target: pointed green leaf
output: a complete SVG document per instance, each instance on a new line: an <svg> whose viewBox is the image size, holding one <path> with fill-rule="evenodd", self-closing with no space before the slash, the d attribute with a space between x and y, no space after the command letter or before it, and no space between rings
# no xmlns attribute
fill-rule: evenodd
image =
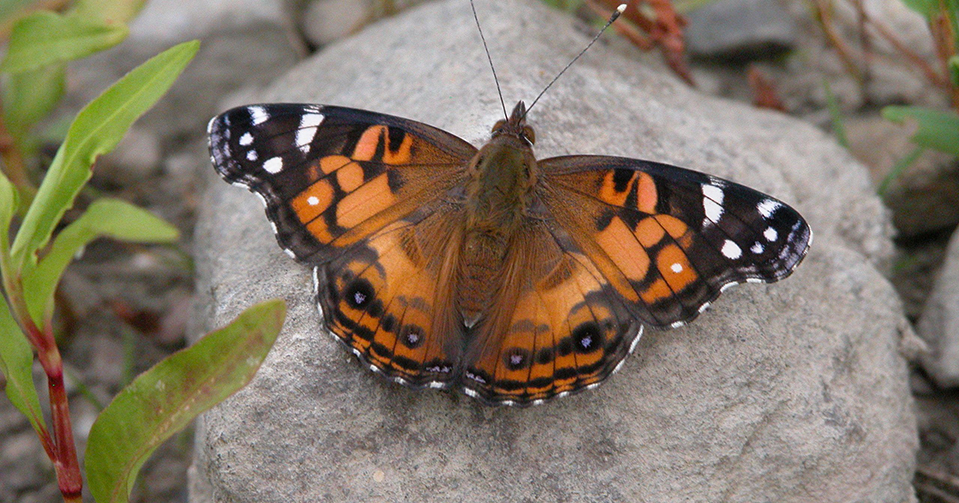
<svg viewBox="0 0 959 503"><path fill-rule="evenodd" d="M34 266L36 258L35 253L47 243L55 226L73 203L75 196L91 176L91 167L98 156L112 150L135 120L152 106L169 88L199 49L199 42L193 41L180 44L156 56L129 73L84 108L73 122L63 143L57 153L24 219L12 246L11 253L13 266L18 269Z"/></svg>
<svg viewBox="0 0 959 503"><path fill-rule="evenodd" d="M954 87L959 87L959 56L953 56L948 60L948 65L951 82ZM959 13L956 14L959 16Z"/></svg>
<svg viewBox="0 0 959 503"><path fill-rule="evenodd" d="M172 355L142 375L118 394L96 420L90 432L85 462L90 491L98 503L126 502L140 467L159 445L197 416L243 387L250 381L269 351L281 328L285 317L285 304L278 299L251 307L225 328L210 333L194 345Z"/></svg>
<svg viewBox="0 0 959 503"><path fill-rule="evenodd" d="M21 19L15 23L11 36L7 53L0 67L0 71L11 73L19 73L34 70L53 63L61 63L82 58L116 45L126 38L128 30L125 24L118 23L108 24L98 20L75 16L64 16L48 11L38 11Z"/></svg>
<svg viewBox="0 0 959 503"><path fill-rule="evenodd" d="M94 239L102 236L127 241L149 243L175 242L179 234L175 227L144 210L124 201L105 198L96 201L75 221L58 234L49 251L38 264L36 268L27 271L23 279L25 300L30 314L39 325L44 326L39 320L44 320L52 314L53 302L53 294L63 272L67 266L84 246Z"/></svg>
<svg viewBox="0 0 959 503"><path fill-rule="evenodd" d="M105 22L112 23L128 23L136 16L146 3L146 0L78 0L73 9L72 13L80 16L98 19Z"/></svg>
<svg viewBox="0 0 959 503"><path fill-rule="evenodd" d="M915 134L911 137L911 141L920 146L930 148L959 157L959 115L953 112L946 112L914 106L887 106L882 111L882 115L888 120L900 123L909 118L916 120L918 124L918 128Z"/></svg>
<svg viewBox="0 0 959 503"><path fill-rule="evenodd" d="M9 132L20 142L27 130L49 114L59 101L65 91L66 65L61 63L44 66L34 70L12 75L5 81L3 107L5 123Z"/></svg>
<svg viewBox="0 0 959 503"><path fill-rule="evenodd" d="M930 19L939 9L939 4L938 0L901 0L904 5L910 9L928 19Z"/></svg>
<svg viewBox="0 0 959 503"><path fill-rule="evenodd" d="M41 0L0 0L0 29L6 29L15 21L26 13L28 8L35 6Z"/></svg>
<svg viewBox="0 0 959 503"><path fill-rule="evenodd" d="M7 267L9 266L9 237L11 222L18 209L18 194L15 187L4 174L0 170L0 262L2 265L0 269L0 274L9 277L11 272Z"/></svg>
<svg viewBox="0 0 959 503"><path fill-rule="evenodd" d="M2 299L0 307L0 371L6 378L6 394L12 404L26 416L37 433L42 437L47 434L37 393L32 376L33 351L12 315L6 301Z"/></svg>

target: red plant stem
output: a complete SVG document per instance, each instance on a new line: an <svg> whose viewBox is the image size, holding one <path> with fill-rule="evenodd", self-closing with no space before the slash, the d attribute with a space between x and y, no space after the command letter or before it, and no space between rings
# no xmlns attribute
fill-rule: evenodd
<svg viewBox="0 0 959 503"><path fill-rule="evenodd" d="M64 374L62 360L51 329L41 330L34 322L29 313L23 300L21 285L17 281L15 285L8 284L8 297L18 320L28 340L37 352L38 359L47 377L54 436L51 446L49 435L41 435L41 441L56 470L59 488L65 501L80 503L82 499L82 477L80 471L75 441L73 435L68 400L63 378Z"/></svg>

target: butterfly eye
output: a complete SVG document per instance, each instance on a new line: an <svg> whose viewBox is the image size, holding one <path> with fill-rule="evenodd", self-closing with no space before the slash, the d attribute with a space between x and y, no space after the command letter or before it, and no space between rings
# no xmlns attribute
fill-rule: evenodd
<svg viewBox="0 0 959 503"><path fill-rule="evenodd" d="M491 130L494 134L498 132L505 126L507 121L502 119L495 123Z"/></svg>
<svg viewBox="0 0 959 503"><path fill-rule="evenodd" d="M535 144L535 134L533 128L529 126L524 126L523 131L523 136L528 140L530 144Z"/></svg>

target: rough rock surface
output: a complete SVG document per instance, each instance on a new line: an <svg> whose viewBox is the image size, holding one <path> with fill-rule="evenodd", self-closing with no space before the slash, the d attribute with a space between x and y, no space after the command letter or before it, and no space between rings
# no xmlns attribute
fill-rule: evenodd
<svg viewBox="0 0 959 503"><path fill-rule="evenodd" d="M959 387L959 232L953 234L940 273L917 326L917 331L929 346L930 351L922 356L921 360L923 367L940 386L947 388Z"/></svg>
<svg viewBox="0 0 959 503"><path fill-rule="evenodd" d="M649 71L599 45L567 73L533 110L530 119L538 134L537 154L600 153L647 158L691 167L751 185L792 203L807 217L817 236L810 255L789 280L773 285L747 285L730 290L692 325L668 332L648 332L622 370L600 388L530 409L489 408L461 395L404 389L366 370L319 326L308 269L291 261L277 247L258 200L247 192L216 181L207 195L197 233L199 292L209 297L203 323L220 326L254 301L283 296L290 305L285 331L251 385L202 417L198 425L196 457L191 476L191 501L267 502L272 501L914 501L911 485L916 435L904 361L897 351L903 319L898 299L875 267L890 259L889 226L864 169L823 134L802 122L699 95L673 79ZM423 120L480 144L501 112L467 2L451 0L419 7L334 45L276 82L263 101L305 101L361 107ZM502 0L477 5L507 102L531 98L588 41L572 21L533 2Z"/></svg>

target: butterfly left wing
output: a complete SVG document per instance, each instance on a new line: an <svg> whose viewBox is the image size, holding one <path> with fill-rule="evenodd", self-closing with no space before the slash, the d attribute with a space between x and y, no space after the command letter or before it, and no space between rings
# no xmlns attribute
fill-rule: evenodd
<svg viewBox="0 0 959 503"><path fill-rule="evenodd" d="M261 196L281 247L296 259L314 265L317 300L326 326L366 364L392 378L413 385L447 386L456 377L453 368L462 340L462 328L456 325L444 287L450 260L442 260L451 249L443 241L455 218L456 205L448 200L448 193L463 181L468 161L477 150L464 140L422 123L383 114L334 106L282 104L237 107L211 120L209 130L213 166L226 181L243 186Z"/></svg>
<svg viewBox="0 0 959 503"><path fill-rule="evenodd" d="M244 187L261 196L281 247L298 260L313 264L327 261L391 223L404 218L420 219L426 216L447 190L463 180L467 163L477 150L468 142L436 128L412 120L361 110L331 106L294 104L265 104L234 108L212 119L209 125L210 148L213 166L226 181Z"/></svg>
<svg viewBox="0 0 959 503"><path fill-rule="evenodd" d="M539 164L544 183L540 184L537 195L562 230L592 262L602 275L644 323L659 327L680 325L692 320L729 285L746 282L773 282L788 276L805 256L812 238L810 229L799 213L781 201L742 185L683 168L641 160L601 156L565 156L542 160Z"/></svg>

